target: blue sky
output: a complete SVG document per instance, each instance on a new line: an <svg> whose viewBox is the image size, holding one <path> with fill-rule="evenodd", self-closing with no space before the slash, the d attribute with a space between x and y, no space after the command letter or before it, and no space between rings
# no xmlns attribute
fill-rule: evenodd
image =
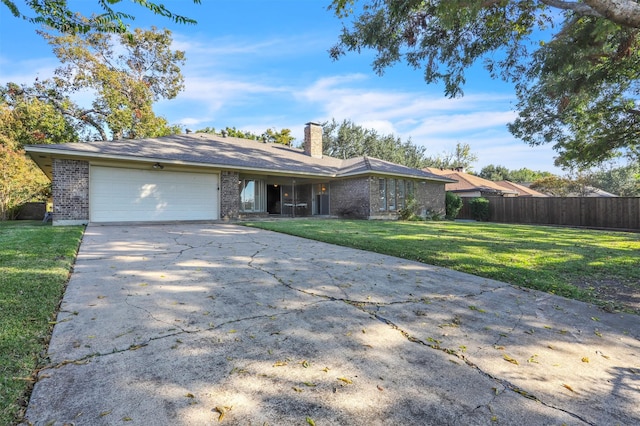
<svg viewBox="0 0 640 426"><path fill-rule="evenodd" d="M512 108L516 101L512 86L494 80L479 66L467 75L464 98L446 99L441 85L426 85L421 72L399 64L378 77L371 69L373 53L350 54L338 61L333 62L326 51L337 42L343 24L326 9L331 0L203 0L199 7L188 0L164 0L164 4L171 10L199 20L197 25L178 25L138 7L130 8L136 19L130 26L147 28L152 25L169 28L173 32L174 48L186 51L187 61L182 70L185 80L185 90L174 99L158 102L154 109L172 124L180 124L191 129L232 127L259 133L268 128L290 128L297 144L302 141L304 124L309 121L348 120L384 134L391 133L425 147L430 156L452 151L457 142L468 143L479 158L472 169L478 171L487 164L502 165L511 169L526 168L563 173L553 166L554 152L550 146L530 147L510 134L505 125L517 116ZM47 43L35 33L36 26L10 16L4 5L0 5L0 83L12 82L31 84L37 76L43 79L51 76L59 64ZM95 2L84 0L84 6Z"/></svg>

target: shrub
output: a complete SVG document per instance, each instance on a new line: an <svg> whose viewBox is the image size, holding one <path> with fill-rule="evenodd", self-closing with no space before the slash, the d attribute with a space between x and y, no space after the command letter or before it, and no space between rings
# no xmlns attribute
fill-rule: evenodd
<svg viewBox="0 0 640 426"><path fill-rule="evenodd" d="M400 220L410 221L413 220L413 221L421 219L417 214L417 202L414 197L409 197L406 201L405 207L398 210Z"/></svg>
<svg viewBox="0 0 640 426"><path fill-rule="evenodd" d="M479 198L475 198L470 201L470 208L473 219L483 221L487 221L489 218L489 200L480 196Z"/></svg>
<svg viewBox="0 0 640 426"><path fill-rule="evenodd" d="M424 218L425 221L441 221L445 219L445 217L441 212L433 210L427 210L426 214Z"/></svg>
<svg viewBox="0 0 640 426"><path fill-rule="evenodd" d="M445 202L446 218L452 220L456 218L463 205L463 201L462 201L461 197L454 193L447 191L446 193Z"/></svg>

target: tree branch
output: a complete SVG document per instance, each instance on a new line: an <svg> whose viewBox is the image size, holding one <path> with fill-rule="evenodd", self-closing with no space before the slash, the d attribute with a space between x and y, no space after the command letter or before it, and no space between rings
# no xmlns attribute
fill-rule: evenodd
<svg viewBox="0 0 640 426"><path fill-rule="evenodd" d="M640 3L633 0L584 0L584 3L604 17L623 26L634 28L640 28Z"/></svg>
<svg viewBox="0 0 640 426"><path fill-rule="evenodd" d="M634 0L584 0L584 2L580 2L561 0L539 0L543 3L551 7L575 12L577 15L598 17L607 19L622 26L634 28L640 28L640 3Z"/></svg>

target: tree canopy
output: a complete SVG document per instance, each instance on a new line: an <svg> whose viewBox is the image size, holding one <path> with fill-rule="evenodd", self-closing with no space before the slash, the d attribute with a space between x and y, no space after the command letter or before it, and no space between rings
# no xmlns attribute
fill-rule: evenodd
<svg viewBox="0 0 640 426"><path fill-rule="evenodd" d="M102 33L52 35L44 32L40 32L52 46L56 55L62 63L52 79L36 82L31 92L36 96L55 106L66 117L73 119L85 139L105 140L127 138L157 137L177 132L178 128L170 126L164 118L156 116L152 109L154 100L174 98L184 87L180 66L185 62L184 52L171 50L171 31L152 28L148 30L137 29L129 35L122 34L115 36ZM80 105L72 100L71 95L81 91L89 91L95 96L90 105Z"/></svg>
<svg viewBox="0 0 640 426"><path fill-rule="evenodd" d="M0 220L10 219L10 213L17 207L28 201L35 199L45 199L49 188L49 182L43 172L38 169L34 162L27 158L22 148L24 144L45 143L57 143L77 140L77 136L73 128L55 108L39 100L25 96L19 87L10 84L0 88Z"/></svg>
<svg viewBox="0 0 640 426"><path fill-rule="evenodd" d="M33 95L32 91L12 83L8 83L0 88L0 144L17 150L22 149L25 144L47 144L73 142L78 141L78 134L76 129L54 105Z"/></svg>
<svg viewBox="0 0 640 426"><path fill-rule="evenodd" d="M519 116L509 127L513 134L530 144L553 143L559 155L556 164L565 167L587 167L618 155L628 155L637 162L639 155L640 125L640 73L640 3L636 0L586 0L582 2L559 0L375 0L359 2L355 0L334 0L331 7L340 18L354 18L343 30L338 43L329 51L334 60L348 53L371 49L377 53L372 68L381 74L390 66L403 61L412 67L423 70L426 83L443 82L445 95L452 97L462 95L467 70L481 60L493 78L500 78L515 85L518 101Z"/></svg>
<svg viewBox="0 0 640 426"><path fill-rule="evenodd" d="M69 6L67 0L25 0L25 8L19 7L15 0L0 0L8 9L14 17L24 19L32 23L45 25L61 32L70 34L85 33L92 31L102 32L121 33L127 32L127 22L136 19L133 15L115 7L121 4L123 0L94 0L94 9L89 16ZM162 3L146 0L130 0L135 4L156 14L178 23L187 24L196 24L195 20L185 16L177 14L166 8ZM193 0L193 4L200 4L202 0Z"/></svg>
<svg viewBox="0 0 640 426"><path fill-rule="evenodd" d="M425 161L427 166L430 167L445 169L450 169L461 168L470 171L473 169L473 163L477 162L478 158L477 154L473 153L469 144L457 142L453 151L449 152L446 151L439 155L432 157L428 157Z"/></svg>
<svg viewBox="0 0 640 426"><path fill-rule="evenodd" d="M291 134L291 130L286 128L285 128L278 132L275 128L269 128L259 135L249 131L244 131L236 129L236 127L227 127L217 132L215 128L209 127L197 130L196 133L210 133L215 134L225 132L227 136L253 140L259 140L270 143L276 143L290 146L295 139Z"/></svg>
<svg viewBox="0 0 640 426"><path fill-rule="evenodd" d="M553 176L552 173L544 171L535 171L527 168L523 168L511 170L503 166L490 164L482 168L478 175L480 177L488 180L495 181L505 180L516 183L529 183L545 177Z"/></svg>
<svg viewBox="0 0 640 426"><path fill-rule="evenodd" d="M400 138L393 135L382 135L371 129L366 129L348 120L339 123L334 118L332 121L322 123L323 131L323 154L334 157L345 159L362 156L368 156L415 168L425 167L425 156L426 148L414 145L410 140L403 142Z"/></svg>

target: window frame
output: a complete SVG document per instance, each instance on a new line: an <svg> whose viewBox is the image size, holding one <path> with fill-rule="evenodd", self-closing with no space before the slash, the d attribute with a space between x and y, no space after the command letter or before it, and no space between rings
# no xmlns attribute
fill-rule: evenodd
<svg viewBox="0 0 640 426"><path fill-rule="evenodd" d="M244 213L259 213L266 212L266 184L264 180L246 178L248 179L240 179L239 184L240 211ZM253 186L253 191L247 191L252 192L251 197L249 193L245 193L248 189L251 183ZM249 203L252 208L246 208Z"/></svg>

